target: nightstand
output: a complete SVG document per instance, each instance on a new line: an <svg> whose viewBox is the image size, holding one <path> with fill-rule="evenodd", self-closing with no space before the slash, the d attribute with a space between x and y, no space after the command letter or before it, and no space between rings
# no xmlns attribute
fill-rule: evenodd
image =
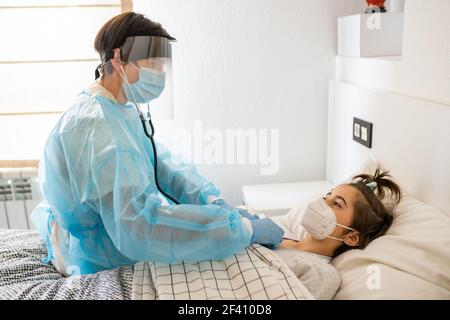
<svg viewBox="0 0 450 320"><path fill-rule="evenodd" d="M324 180L322 181L316 181L278 184L250 185L242 186L243 198L248 211L252 213L264 214L267 217L281 215L285 214L292 208L300 204L306 199L311 196L320 193L324 194L334 187L329 181Z"/></svg>

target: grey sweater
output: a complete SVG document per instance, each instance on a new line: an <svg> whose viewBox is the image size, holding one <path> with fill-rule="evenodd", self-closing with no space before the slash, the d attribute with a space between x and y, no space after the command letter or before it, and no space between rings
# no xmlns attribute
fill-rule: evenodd
<svg viewBox="0 0 450 320"><path fill-rule="evenodd" d="M294 273L302 283L311 293L316 299L323 300L328 300L332 299L340 287L341 281L341 277L338 271L330 262L331 258L294 249L279 249L274 251L288 266Z"/></svg>

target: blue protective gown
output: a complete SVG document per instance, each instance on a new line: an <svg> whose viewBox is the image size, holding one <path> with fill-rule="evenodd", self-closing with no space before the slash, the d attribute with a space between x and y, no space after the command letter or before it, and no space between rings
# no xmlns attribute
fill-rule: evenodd
<svg viewBox="0 0 450 320"><path fill-rule="evenodd" d="M180 206L171 204L170 200L163 202L155 184L151 143L145 135L136 109L132 104L121 105L97 92L87 90L78 95L72 107L65 112L48 138L41 161L40 174L41 189L46 202L33 211L32 219L48 248L48 261L53 259L55 249L63 257L65 266L84 274L131 264L137 261L153 261L171 263L183 261L197 261L213 259L221 259L240 251L250 244L252 235L237 210L227 210L208 203L208 197L220 196L218 189L199 174L195 167L170 154L161 144L157 144L158 158L158 178L162 189L180 202ZM56 244L54 234L55 222L59 229Z"/></svg>

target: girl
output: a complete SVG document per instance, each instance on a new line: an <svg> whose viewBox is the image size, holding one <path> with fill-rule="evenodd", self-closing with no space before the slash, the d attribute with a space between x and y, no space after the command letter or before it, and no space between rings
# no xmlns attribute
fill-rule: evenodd
<svg viewBox="0 0 450 320"><path fill-rule="evenodd" d="M338 272L330 263L331 259L351 249L363 249L373 240L384 235L391 225L393 220L392 209L401 201L401 192L399 186L389 178L389 173L378 168L373 175L367 174L356 175L351 182L337 186L325 195L290 211L287 215L271 218L284 229L287 238L281 243L280 248L277 252L315 297L322 299L331 299L337 291L340 285L340 276ZM381 201L389 195L392 200L392 205L386 205Z"/></svg>

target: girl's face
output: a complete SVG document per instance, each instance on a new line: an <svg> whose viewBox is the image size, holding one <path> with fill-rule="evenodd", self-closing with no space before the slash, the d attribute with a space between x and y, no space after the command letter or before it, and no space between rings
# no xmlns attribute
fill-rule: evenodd
<svg viewBox="0 0 450 320"><path fill-rule="evenodd" d="M323 197L328 206L332 209L336 217L336 222L344 226L351 227L354 219L355 211L355 203L363 196L355 187L344 184L336 187L329 192ZM281 248L292 248L332 256L334 251L340 246L342 245L342 242L330 238L326 238L322 240L314 240L316 244L314 248L305 249L304 243L301 241L293 241L287 240L283 241ZM359 232L355 231L350 231L336 224L335 230L329 235L335 238L342 239L347 246L356 247L359 243ZM308 234L307 240L313 240L313 238Z"/></svg>
<svg viewBox="0 0 450 320"><path fill-rule="evenodd" d="M355 188L349 185L344 184L336 187L326 194L324 198L327 204L334 212L336 216L336 222L345 226L351 227L354 216L354 206L357 200L362 196L359 191ZM331 236L338 238L344 238L344 234L348 233L348 230L337 225Z"/></svg>

